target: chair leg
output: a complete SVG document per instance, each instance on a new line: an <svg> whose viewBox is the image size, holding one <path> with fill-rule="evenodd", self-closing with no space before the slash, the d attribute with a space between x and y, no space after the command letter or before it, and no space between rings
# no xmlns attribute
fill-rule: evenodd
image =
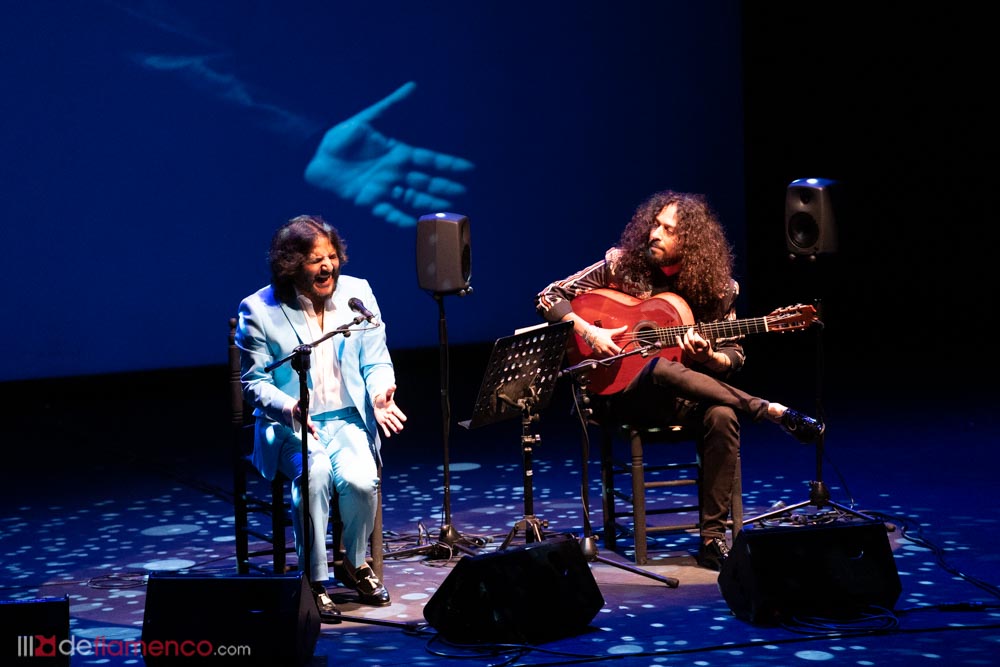
<svg viewBox="0 0 1000 667"><path fill-rule="evenodd" d="M744 514L742 495L742 484L741 461L738 456L734 477L731 500L731 513L732 523L731 534L734 541L742 529L743 518Z"/></svg>
<svg viewBox="0 0 1000 667"><path fill-rule="evenodd" d="M633 507L633 529L636 564L643 565L647 563L647 541L645 495L645 485L643 461L643 445L641 435L635 430L631 430L629 434L631 454L632 499Z"/></svg>
<svg viewBox="0 0 1000 667"><path fill-rule="evenodd" d="M285 534L286 521L285 516L284 485L282 481L277 478L271 481L271 530L273 567L275 574L283 574L286 569Z"/></svg>
<svg viewBox="0 0 1000 667"><path fill-rule="evenodd" d="M233 464L234 475L233 482L234 514L234 523L236 547L237 573L242 575L249 574L249 535L247 531L247 525L249 520L246 502L246 480L242 460L236 460Z"/></svg>
<svg viewBox="0 0 1000 667"><path fill-rule="evenodd" d="M614 551L617 546L617 528L615 514L615 493L613 447L614 441L612 433L606 429L601 430L601 483L602 493L603 537L605 545L609 550Z"/></svg>
<svg viewBox="0 0 1000 667"><path fill-rule="evenodd" d="M373 531L370 540L370 548L372 559L372 568L378 578L382 581L384 568L383 535L383 520L382 511L381 490L379 490L379 498L376 513Z"/></svg>

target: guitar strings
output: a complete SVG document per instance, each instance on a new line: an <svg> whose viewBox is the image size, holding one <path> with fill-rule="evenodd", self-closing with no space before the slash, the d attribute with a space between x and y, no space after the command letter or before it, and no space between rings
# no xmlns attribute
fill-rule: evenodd
<svg viewBox="0 0 1000 667"><path fill-rule="evenodd" d="M688 326L656 327L638 329L615 336L616 341L624 341L623 348L634 342L644 342L652 345L658 342L667 346L677 346L676 337L682 337L689 327L713 340L737 337L752 333L764 333L770 330L768 317L759 317L736 322L724 321L697 324Z"/></svg>

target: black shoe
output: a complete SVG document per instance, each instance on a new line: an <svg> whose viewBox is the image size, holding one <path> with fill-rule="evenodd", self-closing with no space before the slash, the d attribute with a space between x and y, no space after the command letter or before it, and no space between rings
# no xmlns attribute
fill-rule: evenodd
<svg viewBox="0 0 1000 667"><path fill-rule="evenodd" d="M314 583L312 587L313 592L320 618L323 623L335 624L341 622L341 613L324 587L320 584Z"/></svg>
<svg viewBox="0 0 1000 667"><path fill-rule="evenodd" d="M726 542L723 538L716 537L706 544L702 542L696 560L699 566L714 571L720 571L723 562L729 555L729 549Z"/></svg>
<svg viewBox="0 0 1000 667"><path fill-rule="evenodd" d="M378 606L385 606L390 604L390 594L369 566L365 564L352 571L352 567L345 562L346 585L356 590L359 602L369 605Z"/></svg>
<svg viewBox="0 0 1000 667"><path fill-rule="evenodd" d="M818 439L825 431L825 425L814 419L791 409L786 409L781 418L780 424L783 429L802 443L811 443Z"/></svg>

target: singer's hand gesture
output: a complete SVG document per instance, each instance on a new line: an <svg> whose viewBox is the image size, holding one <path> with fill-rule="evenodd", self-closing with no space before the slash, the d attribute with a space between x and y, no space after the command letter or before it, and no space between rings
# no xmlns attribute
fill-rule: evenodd
<svg viewBox="0 0 1000 667"><path fill-rule="evenodd" d="M374 412L377 423L381 426L384 435L388 438L394 433L399 433L403 428L404 422L408 419L405 415L398 407L395 402L394 397L397 386L393 385L386 390L385 394L379 394L374 399Z"/></svg>

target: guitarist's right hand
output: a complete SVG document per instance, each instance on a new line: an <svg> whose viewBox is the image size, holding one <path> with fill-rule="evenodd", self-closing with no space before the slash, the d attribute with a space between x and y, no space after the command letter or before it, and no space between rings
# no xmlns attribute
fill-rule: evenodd
<svg viewBox="0 0 1000 667"><path fill-rule="evenodd" d="M614 341L614 337L628 331L628 326L626 325L613 329L604 329L595 325L585 324L584 333L580 335L590 347L595 357L607 357L612 356L621 352L622 348Z"/></svg>

